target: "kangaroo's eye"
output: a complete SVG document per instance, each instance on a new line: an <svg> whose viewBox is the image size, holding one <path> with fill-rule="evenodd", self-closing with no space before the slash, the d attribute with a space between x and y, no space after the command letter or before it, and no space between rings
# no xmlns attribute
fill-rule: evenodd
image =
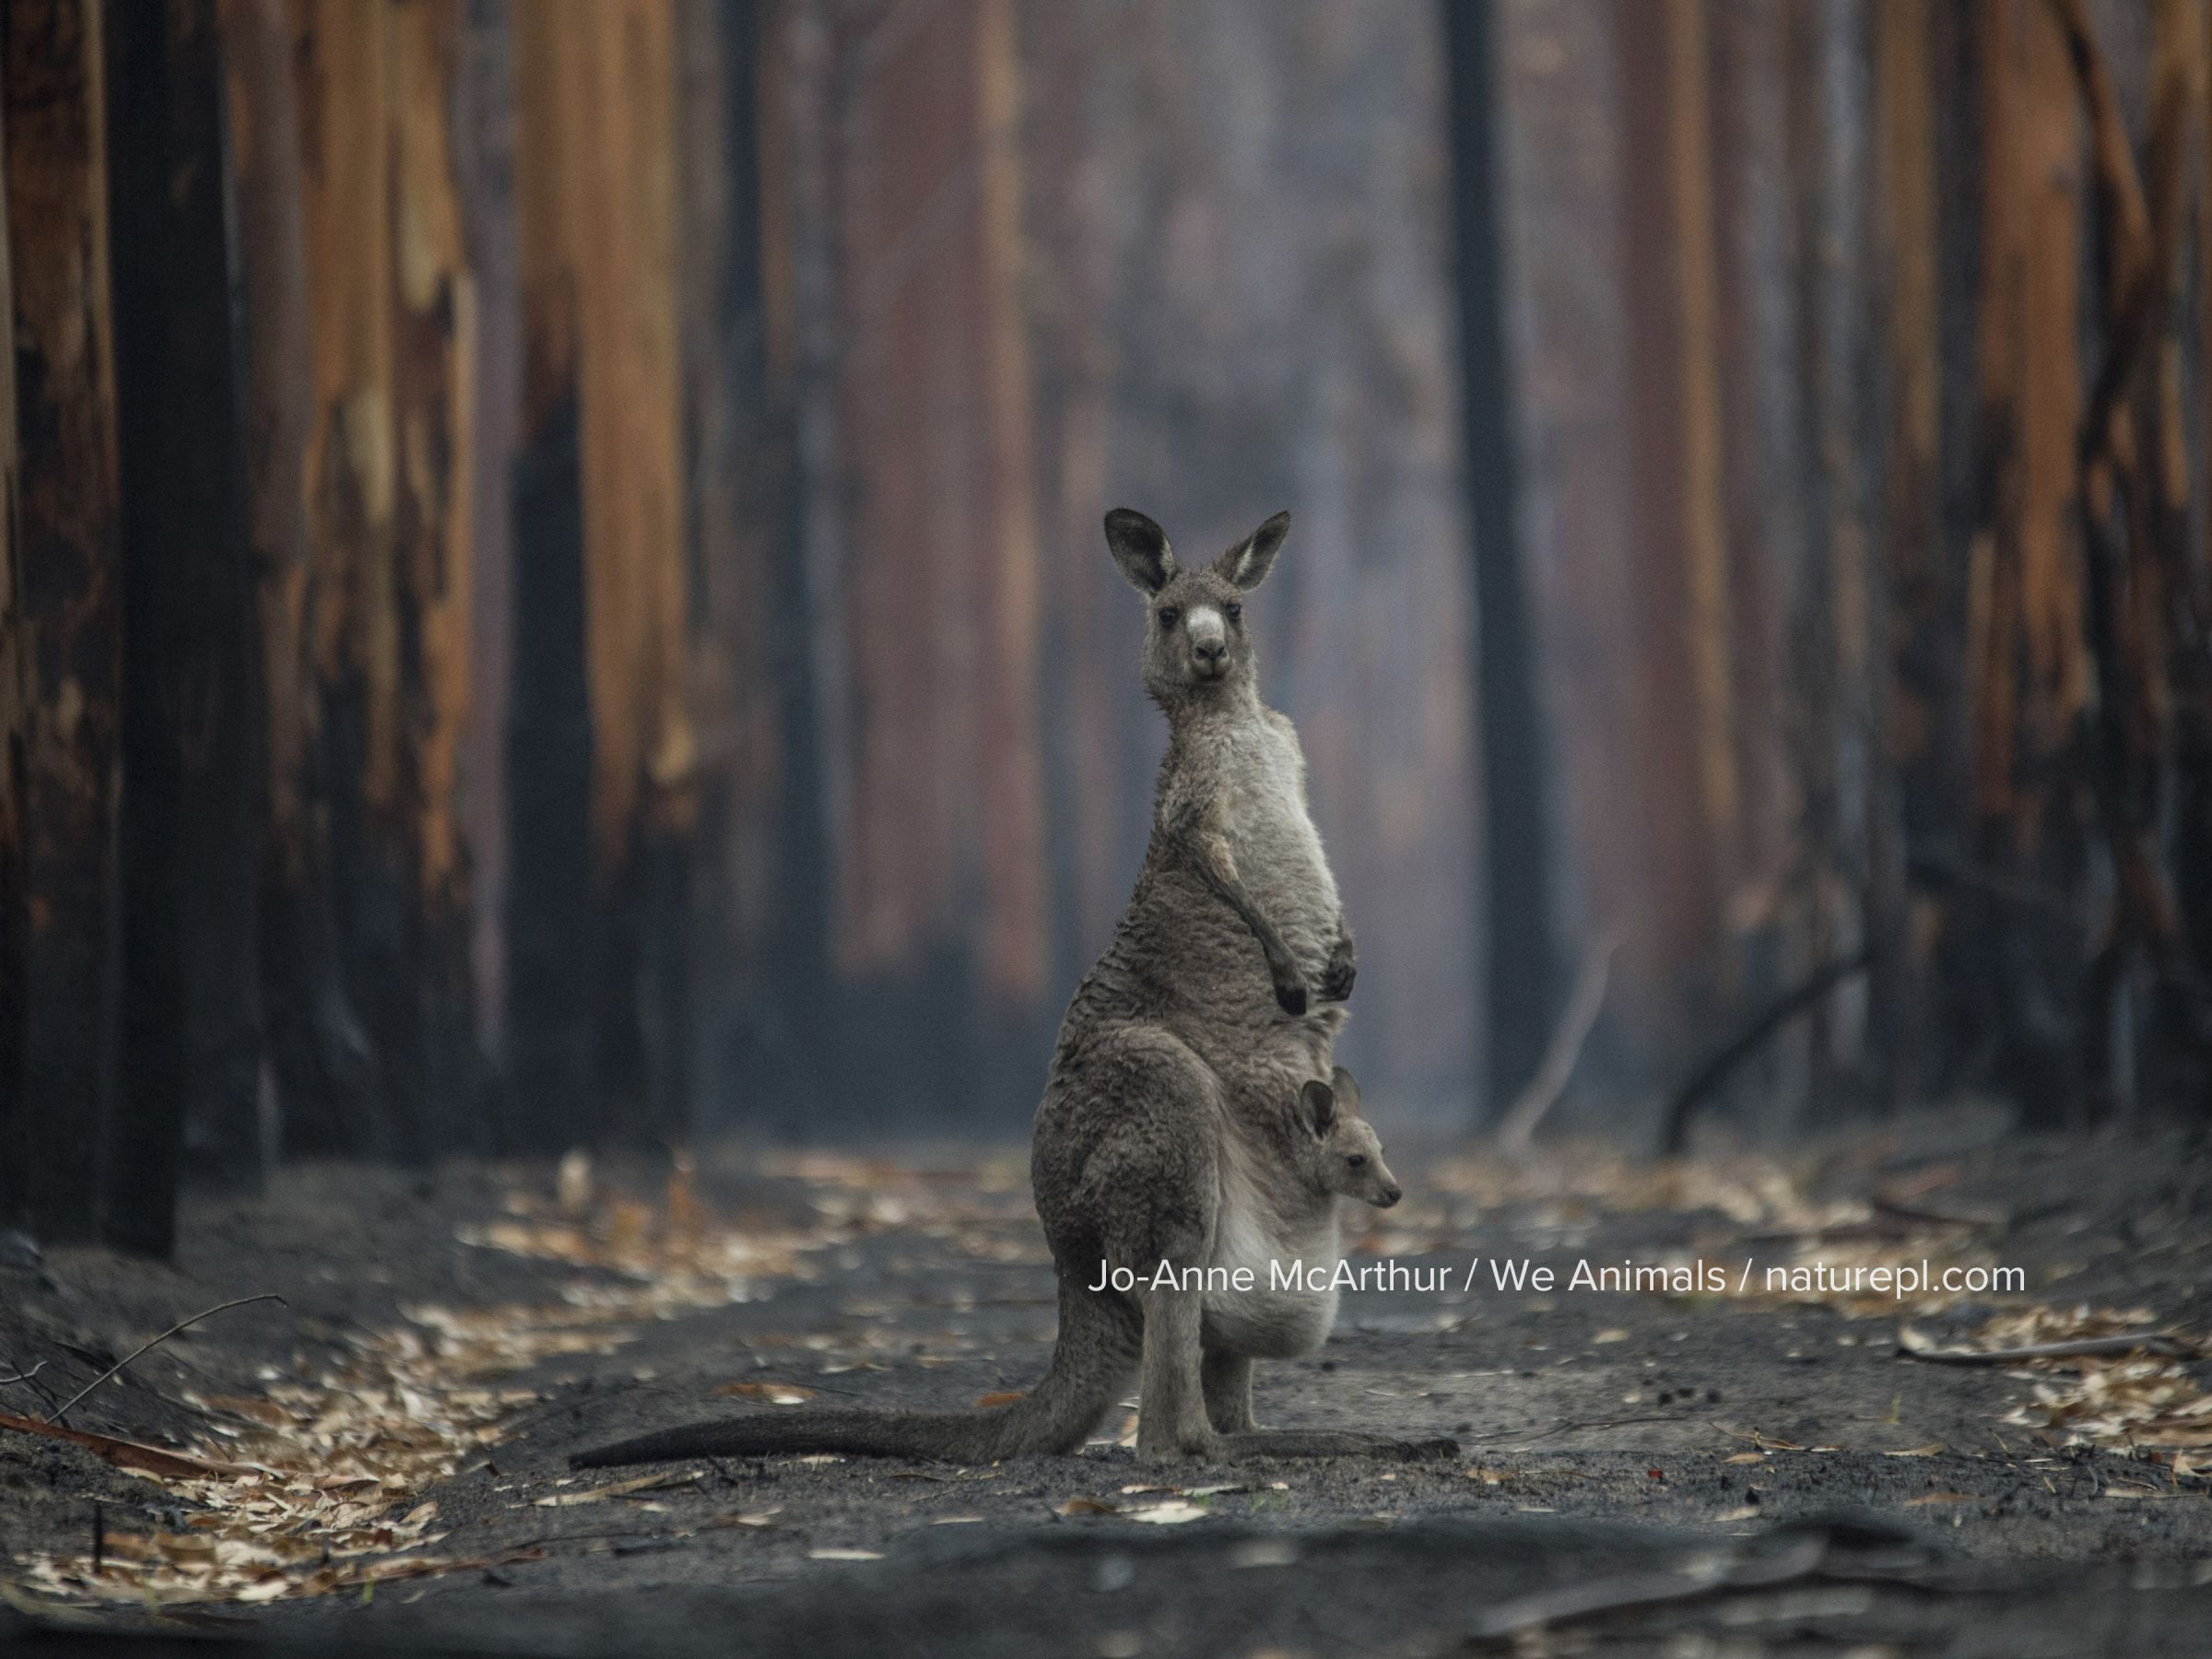
<svg viewBox="0 0 2212 1659"><path fill-rule="evenodd" d="M1224 606L1224 613L1228 621L1232 624L1239 622L1241 617L1241 605L1231 601Z"/></svg>
<svg viewBox="0 0 2212 1659"><path fill-rule="evenodd" d="M1348 1156L1347 1161L1350 1168L1363 1168L1368 1160L1364 1154L1353 1154Z"/></svg>
<svg viewBox="0 0 2212 1659"><path fill-rule="evenodd" d="M1161 607L1157 614L1159 625L1164 629L1171 629L1179 619L1180 612L1175 606Z"/></svg>

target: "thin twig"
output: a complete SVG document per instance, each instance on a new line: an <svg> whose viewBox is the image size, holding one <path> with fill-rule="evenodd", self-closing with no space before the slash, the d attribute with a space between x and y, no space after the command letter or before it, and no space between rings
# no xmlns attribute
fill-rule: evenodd
<svg viewBox="0 0 2212 1659"><path fill-rule="evenodd" d="M112 1367L49 1415L47 1420L59 1425L68 1411L93 1391L152 1348L199 1322L229 1309L261 1301L273 1300L289 1308L281 1294L270 1292L236 1299L209 1308L173 1325L147 1342Z"/></svg>
<svg viewBox="0 0 2212 1659"><path fill-rule="evenodd" d="M1933 1346L1908 1326L1900 1330L1897 1351L1901 1356L1931 1362L1968 1365L2002 1365L2045 1359L2120 1356L2141 1350L2165 1358L2192 1358L2192 1348L2166 1332L2147 1331L1994 1349L1945 1348Z"/></svg>
<svg viewBox="0 0 2212 1659"><path fill-rule="evenodd" d="M1812 1006L1841 982L1870 967L1872 949L1862 949L1853 955L1828 962L1749 1020L1743 1029L1697 1066L1668 1101L1662 1114L1661 1151L1667 1156L1678 1156L1684 1148L1690 1117L1702 1100L1722 1083L1732 1071L1780 1030L1791 1018Z"/></svg>
<svg viewBox="0 0 2212 1659"><path fill-rule="evenodd" d="M1536 1127L1563 1094L1604 1002L1611 961L1621 941L1618 929L1609 929L1592 943L1583 957L1569 1002L1540 1065L1501 1122L1497 1136L1500 1147L1512 1151L1526 1150Z"/></svg>
<svg viewBox="0 0 2212 1659"><path fill-rule="evenodd" d="M41 1359L28 1371L24 1371L13 1376L0 1377L0 1386L6 1386L31 1382L51 1360Z"/></svg>

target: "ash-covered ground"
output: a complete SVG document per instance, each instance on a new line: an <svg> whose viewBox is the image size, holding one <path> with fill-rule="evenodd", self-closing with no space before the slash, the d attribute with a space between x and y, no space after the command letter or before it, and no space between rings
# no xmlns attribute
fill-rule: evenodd
<svg viewBox="0 0 2212 1659"><path fill-rule="evenodd" d="M326 1164L290 1168L265 1198L194 1200L173 1267L88 1252L0 1251L0 1409L34 1424L151 1335L216 1301L275 1290L158 1346L67 1414L93 1444L0 1429L0 1570L26 1653L124 1630L310 1644L527 1653L1415 1654L1469 1652L2054 1653L2200 1652L2212 1605L2212 1362L2202 1357L2212 1258L2212 1156L2175 1135L2038 1142L1954 1114L1775 1160L1746 1154L1657 1167L1584 1148L1509 1165L1480 1149L1392 1150L1407 1202L1353 1218L1351 1266L1370 1270L1322 1355L1259 1368L1261 1421L1458 1439L1456 1462L1142 1465L1114 1422L1086 1454L971 1467L860 1459L721 1462L571 1474L571 1451L678 1420L828 1403L960 1408L1035 1382L1053 1338L1052 1277L1018 1148L913 1148L862 1156L717 1147L696 1168L451 1164L423 1175ZM1951 1364L1900 1354L1900 1331L1926 1345L1989 1349L2161 1332L2148 1349L1995 1364ZM2021 1276L1898 1296L1875 1270L1922 1265Z"/></svg>

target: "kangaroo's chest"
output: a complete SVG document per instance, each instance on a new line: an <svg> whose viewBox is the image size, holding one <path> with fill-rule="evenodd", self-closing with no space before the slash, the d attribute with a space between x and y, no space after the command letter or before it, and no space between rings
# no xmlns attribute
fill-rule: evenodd
<svg viewBox="0 0 2212 1659"><path fill-rule="evenodd" d="M1314 935L1292 940L1295 947L1326 946L1320 935L1332 926L1338 908L1336 891L1322 843L1308 809L1302 753L1288 725L1264 719L1240 734L1226 768L1224 809L1225 828L1240 877L1253 895L1287 932Z"/></svg>

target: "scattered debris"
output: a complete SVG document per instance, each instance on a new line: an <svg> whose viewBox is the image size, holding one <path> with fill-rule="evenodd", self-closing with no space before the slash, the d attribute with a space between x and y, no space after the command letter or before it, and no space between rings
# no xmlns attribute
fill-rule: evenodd
<svg viewBox="0 0 2212 1659"><path fill-rule="evenodd" d="M2124 1356L2140 1352L2172 1359L2194 1358L2195 1348L2166 1332L2151 1330L2071 1338L2023 1346L1983 1348L1940 1346L1909 1324L1899 1328L1896 1347L1900 1355L1932 1362L1974 1365L2007 1365L2043 1359Z"/></svg>
<svg viewBox="0 0 2212 1659"><path fill-rule="evenodd" d="M274 1301L285 1306L283 1297L273 1292L265 1292L226 1301L205 1310L175 1324L110 1367L77 1393L49 1414L49 1420L59 1425L69 1411L97 1388L145 1354L184 1330L216 1314L237 1307L263 1301Z"/></svg>

